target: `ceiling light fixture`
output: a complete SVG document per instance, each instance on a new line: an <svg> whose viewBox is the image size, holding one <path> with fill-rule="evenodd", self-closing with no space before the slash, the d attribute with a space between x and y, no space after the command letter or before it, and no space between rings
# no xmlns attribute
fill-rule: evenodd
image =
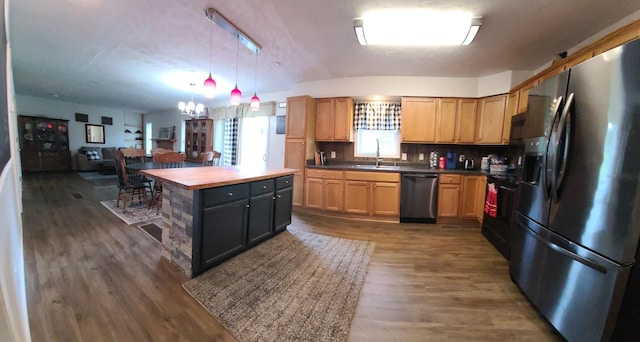
<svg viewBox="0 0 640 342"><path fill-rule="evenodd" d="M240 40L238 36L237 38L238 38L237 42L236 55L236 83L234 89L231 91L230 96L230 104L233 106L238 106L241 102L241 98L242 94L240 90L239 90L237 86L238 72L238 56L239 44Z"/></svg>
<svg viewBox="0 0 640 342"><path fill-rule="evenodd" d="M360 45L384 45L407 46L444 46L469 45L476 35L482 23L482 17L474 17L468 12L451 12L420 10L386 10L370 12L359 18L354 19L354 30Z"/></svg>
<svg viewBox="0 0 640 342"><path fill-rule="evenodd" d="M206 17L214 23L238 39L240 43L241 43L255 53L259 52L263 48L250 37L246 34L214 8L208 8L205 12Z"/></svg>
<svg viewBox="0 0 640 342"><path fill-rule="evenodd" d="M215 96L216 88L216 82L213 80L211 72L212 66L212 47L213 21L210 26L210 70L208 78L204 81L203 88L203 92L204 96L208 98L212 98Z"/></svg>
<svg viewBox="0 0 640 342"><path fill-rule="evenodd" d="M250 110L255 111L259 110L260 106L260 100L258 96L257 98L257 79L258 59L258 54L257 52L255 53L256 59L255 67L254 88L254 94L252 98L250 100Z"/></svg>
<svg viewBox="0 0 640 342"><path fill-rule="evenodd" d="M192 90L192 100L187 103L183 102L179 102L178 107L181 112L179 113L182 115L188 116L192 118L199 118L204 109L204 104L200 103L196 105L194 101L194 93ZM195 88L195 83L190 83L191 87Z"/></svg>

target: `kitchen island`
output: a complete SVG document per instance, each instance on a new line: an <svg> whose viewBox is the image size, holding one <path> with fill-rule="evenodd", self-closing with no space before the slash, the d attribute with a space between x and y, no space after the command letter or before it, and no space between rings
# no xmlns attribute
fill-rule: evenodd
<svg viewBox="0 0 640 342"><path fill-rule="evenodd" d="M163 256L178 267L190 278L194 277L219 263L232 257L271 237L284 230L291 221L293 174L296 170L281 168L271 168L260 169L235 166L226 167L203 167L143 170L139 173L162 182L162 234Z"/></svg>

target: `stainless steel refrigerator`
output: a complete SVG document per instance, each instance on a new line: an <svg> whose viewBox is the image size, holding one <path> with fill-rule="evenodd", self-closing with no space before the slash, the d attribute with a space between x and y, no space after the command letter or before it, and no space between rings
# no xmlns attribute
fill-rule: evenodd
<svg viewBox="0 0 640 342"><path fill-rule="evenodd" d="M519 187L511 234L510 276L545 318L569 341L640 341L640 266L636 265L640 235L640 41L634 41L595 57L530 90L530 105L523 124L536 134L525 142L524 176Z"/></svg>

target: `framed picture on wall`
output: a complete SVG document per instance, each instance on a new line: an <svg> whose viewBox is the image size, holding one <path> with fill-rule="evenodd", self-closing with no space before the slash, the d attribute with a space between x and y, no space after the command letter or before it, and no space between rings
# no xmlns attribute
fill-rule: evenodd
<svg viewBox="0 0 640 342"><path fill-rule="evenodd" d="M285 130L286 116L282 115L283 116L276 116L276 134L285 134Z"/></svg>

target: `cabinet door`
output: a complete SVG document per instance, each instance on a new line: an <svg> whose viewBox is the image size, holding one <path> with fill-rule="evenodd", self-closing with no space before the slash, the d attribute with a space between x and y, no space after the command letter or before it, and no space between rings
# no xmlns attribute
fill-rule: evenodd
<svg viewBox="0 0 640 342"><path fill-rule="evenodd" d="M324 202L323 209L330 211L335 211L339 212L343 211L343 207L344 189L343 191L344 183L342 180L330 179L325 179L323 185L323 192Z"/></svg>
<svg viewBox="0 0 640 342"><path fill-rule="evenodd" d="M440 184L438 191L438 217L458 217L459 210L460 192L460 184Z"/></svg>
<svg viewBox="0 0 640 342"><path fill-rule="evenodd" d="M479 181L480 176L464 176L462 180L462 188L461 199L460 216L463 218L476 218L476 205L478 200L477 185Z"/></svg>
<svg viewBox="0 0 640 342"><path fill-rule="evenodd" d="M338 141L353 142L353 127L354 105L352 98L336 98L335 101L334 126L334 140Z"/></svg>
<svg viewBox="0 0 640 342"><path fill-rule="evenodd" d="M402 111L401 132L402 142L435 142L436 113L437 111L437 98L402 98Z"/></svg>
<svg viewBox="0 0 640 342"><path fill-rule="evenodd" d="M284 167L287 168L296 169L302 172L304 171L306 151L306 143L304 140L296 139L285 139L285 146Z"/></svg>
<svg viewBox="0 0 640 342"><path fill-rule="evenodd" d="M305 207L319 209L323 209L323 180L319 178L306 178L305 183L306 183L305 200Z"/></svg>
<svg viewBox="0 0 640 342"><path fill-rule="evenodd" d="M453 98L443 98L438 100L438 106L436 120L436 142L441 143L454 143L455 135L457 104L457 99Z"/></svg>
<svg viewBox="0 0 640 342"><path fill-rule="evenodd" d="M474 142L475 136L476 121L477 103L477 99L460 99L458 102L456 125L456 132L455 143L470 144Z"/></svg>
<svg viewBox="0 0 640 342"><path fill-rule="evenodd" d="M273 230L274 200L274 192L268 193L250 198L249 205L249 218L247 235L248 237L248 245L250 246L262 241L272 235Z"/></svg>
<svg viewBox="0 0 640 342"><path fill-rule="evenodd" d="M248 199L242 200L208 208L203 210L202 227L201 254L201 264L203 269L210 267L236 254L245 249L246 245L247 220L248 208Z"/></svg>
<svg viewBox="0 0 640 342"><path fill-rule="evenodd" d="M503 129L502 140L502 144L508 144L510 139L511 121L514 115L518 114L518 106L519 92L515 91L509 94L507 100L506 110Z"/></svg>
<svg viewBox="0 0 640 342"><path fill-rule="evenodd" d="M372 185L372 209L371 213L374 215L378 215L399 216L400 183L374 182Z"/></svg>
<svg viewBox="0 0 640 342"><path fill-rule="evenodd" d="M297 172L293 174L293 183L292 192L291 197L292 195L292 201L294 206L298 206L300 207L304 205L304 176L302 172Z"/></svg>
<svg viewBox="0 0 640 342"><path fill-rule="evenodd" d="M476 142L482 144L502 144L502 137L504 120L506 105L506 95L500 95L481 99L480 102L476 134Z"/></svg>
<svg viewBox="0 0 640 342"><path fill-rule="evenodd" d="M370 197L369 182L363 181L344 181L345 191L345 212L349 213L362 214L368 214L370 211Z"/></svg>
<svg viewBox="0 0 640 342"><path fill-rule="evenodd" d="M291 224L292 202L293 188L289 187L281 190L276 191L275 196L274 221L273 230L274 228L274 233L280 232L286 229L287 225Z"/></svg>
<svg viewBox="0 0 640 342"><path fill-rule="evenodd" d="M307 112L308 96L299 96L297 97L291 97L287 98L286 117L286 138L305 138L306 136Z"/></svg>
<svg viewBox="0 0 640 342"><path fill-rule="evenodd" d="M335 100L331 98L324 98L322 99L316 99L316 133L315 140L320 141L334 141L334 131L335 119L334 115L335 111Z"/></svg>

